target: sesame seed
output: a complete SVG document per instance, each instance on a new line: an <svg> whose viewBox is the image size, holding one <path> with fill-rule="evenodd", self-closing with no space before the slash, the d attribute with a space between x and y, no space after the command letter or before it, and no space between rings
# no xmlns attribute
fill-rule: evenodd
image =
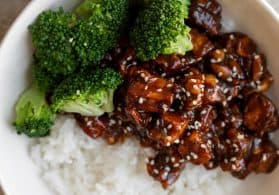
<svg viewBox="0 0 279 195"><path fill-rule="evenodd" d="M232 162L234 162L238 159L236 157L232 157L230 160Z"/></svg>
<svg viewBox="0 0 279 195"><path fill-rule="evenodd" d="M224 88L223 92L226 94L229 92L229 88Z"/></svg>
<svg viewBox="0 0 279 195"><path fill-rule="evenodd" d="M236 170L237 169L236 165L232 164L232 170Z"/></svg>
<svg viewBox="0 0 279 195"><path fill-rule="evenodd" d="M168 174L168 172L164 172L161 177L161 178L163 181L167 180Z"/></svg>
<svg viewBox="0 0 279 195"><path fill-rule="evenodd" d="M191 158L188 154L186 157L186 158L188 161L192 159Z"/></svg>
<svg viewBox="0 0 279 195"><path fill-rule="evenodd" d="M168 172L172 169L168 166L167 166L163 169L167 172Z"/></svg>
<svg viewBox="0 0 279 195"><path fill-rule="evenodd" d="M265 161L267 160L267 157L264 153L262 160Z"/></svg>
<svg viewBox="0 0 279 195"><path fill-rule="evenodd" d="M167 88L171 88L173 85L174 84L167 84Z"/></svg>
<svg viewBox="0 0 279 195"><path fill-rule="evenodd" d="M176 157L171 157L171 162L174 163L176 159L174 158Z"/></svg>
<svg viewBox="0 0 279 195"><path fill-rule="evenodd" d="M159 174L159 171L156 169L155 169L152 171L156 174Z"/></svg>
<svg viewBox="0 0 279 195"><path fill-rule="evenodd" d="M147 78L146 76L144 79L145 82L148 82L149 80L148 76Z"/></svg>
<svg viewBox="0 0 279 195"><path fill-rule="evenodd" d="M121 48L117 48L116 51L116 53L121 53Z"/></svg>
<svg viewBox="0 0 279 195"><path fill-rule="evenodd" d="M156 121L156 126L159 126L160 124L160 120L158 118Z"/></svg>
<svg viewBox="0 0 279 195"><path fill-rule="evenodd" d="M225 165L226 164L228 163L228 159L226 157L224 160Z"/></svg>
<svg viewBox="0 0 279 195"><path fill-rule="evenodd" d="M145 98L140 97L138 101L139 104L143 104L145 100Z"/></svg>
<svg viewBox="0 0 279 195"><path fill-rule="evenodd" d="M132 56L128 56L126 60L128 61L132 60L133 57Z"/></svg>
<svg viewBox="0 0 279 195"><path fill-rule="evenodd" d="M232 82L233 81L232 77L228 77L226 80L229 82Z"/></svg>
<svg viewBox="0 0 279 195"><path fill-rule="evenodd" d="M69 42L72 43L74 39L72 37L71 39L70 37Z"/></svg>
<svg viewBox="0 0 279 195"><path fill-rule="evenodd" d="M169 142L167 142L166 146L169 147L171 146L171 143Z"/></svg>
<svg viewBox="0 0 279 195"><path fill-rule="evenodd" d="M94 121L88 121L87 124L87 126L91 126L93 122Z"/></svg>
<svg viewBox="0 0 279 195"><path fill-rule="evenodd" d="M228 139L226 139L226 143L229 144L232 142Z"/></svg>
<svg viewBox="0 0 279 195"><path fill-rule="evenodd" d="M206 149L206 145L205 144L201 144L201 148Z"/></svg>
<svg viewBox="0 0 279 195"><path fill-rule="evenodd" d="M196 159L194 160L198 159L198 155L196 153L192 152L189 154L194 158L192 159Z"/></svg>
<svg viewBox="0 0 279 195"><path fill-rule="evenodd" d="M232 34L228 37L232 40L235 39L234 35Z"/></svg>
<svg viewBox="0 0 279 195"><path fill-rule="evenodd" d="M162 92L164 90L160 88L156 90L158 92Z"/></svg>
<svg viewBox="0 0 279 195"><path fill-rule="evenodd" d="M194 82L192 83L197 83L197 80L195 79L190 79L190 81Z"/></svg>
<svg viewBox="0 0 279 195"><path fill-rule="evenodd" d="M130 132L132 131L132 128L128 126L128 127L125 128Z"/></svg>
<svg viewBox="0 0 279 195"><path fill-rule="evenodd" d="M111 126L117 123L116 122L114 119L110 119L109 124L109 126Z"/></svg>
<svg viewBox="0 0 279 195"><path fill-rule="evenodd" d="M184 163L186 161L184 159L180 159L179 162L180 163Z"/></svg>
<svg viewBox="0 0 279 195"><path fill-rule="evenodd" d="M199 121L195 121L194 124L196 128L198 128L202 126L202 125Z"/></svg>
<svg viewBox="0 0 279 195"><path fill-rule="evenodd" d="M198 103L195 99L192 103L194 106L198 104Z"/></svg>
<svg viewBox="0 0 279 195"><path fill-rule="evenodd" d="M225 122L221 122L221 127L225 127L226 125L226 123Z"/></svg>
<svg viewBox="0 0 279 195"><path fill-rule="evenodd" d="M166 73L164 73L160 75L163 77L166 77Z"/></svg>
<svg viewBox="0 0 279 195"><path fill-rule="evenodd" d="M180 164L178 163L176 163L172 166L176 168L180 166Z"/></svg>
<svg viewBox="0 0 279 195"><path fill-rule="evenodd" d="M223 150L225 148L223 144L221 144L220 143L219 148Z"/></svg>
<svg viewBox="0 0 279 195"><path fill-rule="evenodd" d="M259 55L255 55L254 58L255 59L259 59L261 57Z"/></svg>
<svg viewBox="0 0 279 195"><path fill-rule="evenodd" d="M167 136L166 138L168 141L172 140L172 137L171 136Z"/></svg>
<svg viewBox="0 0 279 195"><path fill-rule="evenodd" d="M246 137L242 134L238 134L237 137L237 139L244 139Z"/></svg>
<svg viewBox="0 0 279 195"><path fill-rule="evenodd" d="M208 111L204 110L200 113L203 115L207 113L207 112Z"/></svg>
<svg viewBox="0 0 279 195"><path fill-rule="evenodd" d="M165 162L168 163L169 162L169 158L168 155L165 159Z"/></svg>
<svg viewBox="0 0 279 195"><path fill-rule="evenodd" d="M197 85L193 85L193 88L197 90L199 90L199 86Z"/></svg>
<svg viewBox="0 0 279 195"><path fill-rule="evenodd" d="M213 164L214 166L213 162L210 162L208 165L209 168L213 168Z"/></svg>
<svg viewBox="0 0 279 195"><path fill-rule="evenodd" d="M212 133L207 133L207 137L212 138L213 137Z"/></svg>
<svg viewBox="0 0 279 195"><path fill-rule="evenodd" d="M221 73L220 71L217 76L220 77L224 76L223 75L222 71Z"/></svg>
<svg viewBox="0 0 279 195"><path fill-rule="evenodd" d="M155 163L155 161L153 159L150 161L150 165L152 165L152 167Z"/></svg>
<svg viewBox="0 0 279 195"><path fill-rule="evenodd" d="M80 95L80 90L77 90L76 93L78 95Z"/></svg>
<svg viewBox="0 0 279 195"><path fill-rule="evenodd" d="M164 104L163 103L162 107L165 112L168 111L168 105Z"/></svg>
<svg viewBox="0 0 279 195"><path fill-rule="evenodd" d="M179 138L178 140L177 138L174 142L174 143L179 144L180 142Z"/></svg>

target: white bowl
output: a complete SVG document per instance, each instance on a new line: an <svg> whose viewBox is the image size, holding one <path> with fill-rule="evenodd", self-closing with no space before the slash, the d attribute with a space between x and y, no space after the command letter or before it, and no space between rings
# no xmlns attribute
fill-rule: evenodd
<svg viewBox="0 0 279 195"><path fill-rule="evenodd" d="M16 134L11 124L14 117L14 104L22 90L27 86L30 79L30 65L32 58L32 50L27 29L28 25L32 23L38 14L43 10L60 6L69 9L79 2L79 0L52 0L44 1L32 1L29 5L18 18L3 41L0 50L0 128L0 181L7 195L48 195L52 194L40 178L38 170L28 155L28 138ZM279 106L279 92L278 88L279 84L279 66L278 62L279 40L279 17L271 7L263 0L219 0L223 6L223 15L226 29L242 31L248 34L255 39L261 49L267 56L269 67L275 78L275 84L270 93L277 106ZM279 168L269 175L258 175L257 177L251 176L241 184L241 186L234 193L246 195L260 195L265 194L274 195L278 195L279 187Z"/></svg>

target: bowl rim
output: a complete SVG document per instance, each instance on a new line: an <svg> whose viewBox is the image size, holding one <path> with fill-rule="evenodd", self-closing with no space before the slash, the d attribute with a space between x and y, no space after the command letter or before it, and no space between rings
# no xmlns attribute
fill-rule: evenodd
<svg viewBox="0 0 279 195"><path fill-rule="evenodd" d="M33 8L34 7L41 2L38 1L30 1L23 9L20 13L12 23L9 28L6 32L4 36L0 42L0 57L3 50L4 50L6 45L8 44L9 40L16 28L16 26L22 22L22 18L28 14ZM270 3L265 0L255 0L255 3L258 3L264 10L268 14L272 17L271 18L279 24L279 12L275 10ZM0 186L3 192L8 195L10 191L7 186L10 186L1 178L4 178L0 170Z"/></svg>

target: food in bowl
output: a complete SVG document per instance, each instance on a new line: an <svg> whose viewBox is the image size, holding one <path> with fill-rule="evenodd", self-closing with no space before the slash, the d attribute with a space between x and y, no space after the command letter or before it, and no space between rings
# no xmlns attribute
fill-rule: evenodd
<svg viewBox="0 0 279 195"><path fill-rule="evenodd" d="M220 34L221 6L215 1L156 1L144 2L139 12L126 28L115 21L110 6L116 6L125 16L126 10L124 0L111 5L108 0L100 4L93 1L85 1L77 10L75 14L51 11L42 13L30 29L35 49L35 64L33 68L34 82L36 86L22 96L18 104L18 116L22 116L16 122L17 130L32 137L48 135L57 113L75 113L75 117L85 133L94 138L102 137L110 144L122 143L128 137L139 140L142 146L151 148L154 153L147 161L147 171L154 179L160 181L163 187L167 188L175 182L188 162L211 169L219 167L239 178L244 178L251 172L261 173L273 171L278 162L278 151L268 135L278 127L278 113L272 101L263 94L271 85L272 77L267 69L264 55L258 53L255 43L246 35L239 33ZM45 119L51 119L45 123L39 123ZM34 94L39 100L33 101ZM27 121L29 115L33 120ZM119 37L118 45L114 44Z"/></svg>

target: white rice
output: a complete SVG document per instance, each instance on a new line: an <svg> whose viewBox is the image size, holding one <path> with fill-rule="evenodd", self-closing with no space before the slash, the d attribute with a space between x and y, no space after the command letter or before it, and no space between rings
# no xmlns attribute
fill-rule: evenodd
<svg viewBox="0 0 279 195"><path fill-rule="evenodd" d="M238 186L240 182L228 174L223 172L218 169L213 171L208 171L201 167L188 164L177 182L167 190L163 190L159 182L153 180L148 174L145 167L145 160L152 152L139 146L137 141L129 139L123 144L119 144L112 146L108 146L103 140L93 140L83 133L73 118L65 117L61 116L57 121L50 136L35 140L30 146L30 153L35 162L40 168L42 177L53 191L54 194L65 195L87 195L91 194L104 195L110 194L117 195L166 195L173 194L178 195L182 194L191 195L221 195L228 194Z"/></svg>

